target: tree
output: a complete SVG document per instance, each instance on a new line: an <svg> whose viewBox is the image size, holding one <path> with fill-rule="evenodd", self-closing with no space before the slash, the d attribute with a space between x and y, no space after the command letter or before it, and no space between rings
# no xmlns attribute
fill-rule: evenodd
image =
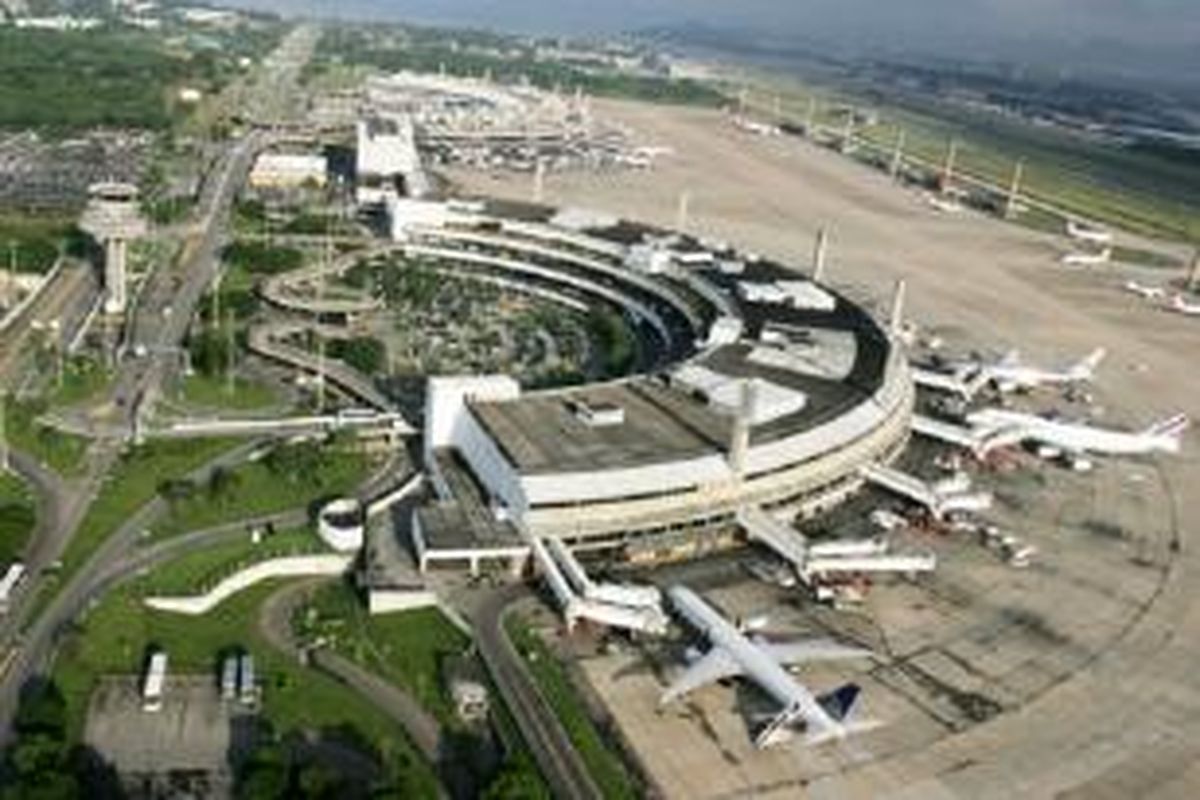
<svg viewBox="0 0 1200 800"><path fill-rule="evenodd" d="M483 800L551 800L552 796L536 768L527 754L521 753L506 760L499 772L495 775L482 794Z"/></svg>

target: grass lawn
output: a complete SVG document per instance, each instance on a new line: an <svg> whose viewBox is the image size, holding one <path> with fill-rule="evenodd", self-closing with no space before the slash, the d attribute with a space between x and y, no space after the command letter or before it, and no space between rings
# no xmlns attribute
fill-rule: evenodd
<svg viewBox="0 0 1200 800"><path fill-rule="evenodd" d="M186 377L180 387L179 397L187 405L204 409L256 410L267 408L277 403L279 398L273 388L264 383L235 376L232 387L223 376L207 376L196 373Z"/></svg>
<svg viewBox="0 0 1200 800"><path fill-rule="evenodd" d="M539 688L563 725L572 743L582 758L593 780L606 798L635 798L640 796L637 786L617 753L607 745L601 733L591 719L583 703L576 693L564 668L543 641L517 615L509 615L505 621L505 628L514 645L525 661Z"/></svg>
<svg viewBox="0 0 1200 800"><path fill-rule="evenodd" d="M91 399L108 387L113 375L112 371L98 360L87 356L75 356L65 362L62 375L62 382L54 385L50 400L53 406L71 406Z"/></svg>
<svg viewBox="0 0 1200 800"><path fill-rule="evenodd" d="M443 680L443 663L446 659L463 653L469 644L469 638L436 609L424 609L374 616L369 615L347 584L337 583L322 588L316 597L310 611L300 615L297 625L303 635L324 636L339 653L413 694L442 724L453 727L461 725L455 713L448 689Z"/></svg>
<svg viewBox="0 0 1200 800"><path fill-rule="evenodd" d="M1017 158L1025 161L1023 192L1076 213L1138 233L1180 240L1194 239L1200 232L1195 213L1200 206L1200 169L1193 165L1175 163L1157 155L1090 141L1065 132L937 103L906 99L903 104L856 99L832 90L808 86L774 75L760 75L756 81L770 96L779 92L783 117L795 121L805 119L810 95L819 96L817 122L841 130L843 118L826 112L845 103L879 109L878 124L855 127L854 132L890 155L900 128L905 129L905 154L942 164L950 139L958 139L957 169L1007 187ZM774 111L758 92L752 98L762 114Z"/></svg>
<svg viewBox="0 0 1200 800"><path fill-rule="evenodd" d="M37 418L45 408L39 403L19 402L8 396L5 402L5 433L11 446L28 454L61 474L68 476L80 474L83 467L83 458L88 446L88 441L82 437L63 433L37 423Z"/></svg>
<svg viewBox="0 0 1200 800"><path fill-rule="evenodd" d="M109 536L137 510L156 496L161 482L176 478L181 478L241 443L238 439L211 438L187 440L156 440L135 448L125 454L107 477L104 484L72 538L63 556L63 568L59 575L61 582L65 582Z"/></svg>
<svg viewBox="0 0 1200 800"><path fill-rule="evenodd" d="M148 593L159 595L183 595L203 593L226 577L253 564L276 557L299 555L325 551L327 547L311 528L303 527L276 532L264 538L256 545L247 534L244 538L214 546L182 557L164 566L142 579L141 586Z"/></svg>
<svg viewBox="0 0 1200 800"><path fill-rule="evenodd" d="M319 500L349 493L366 477L370 465L367 457L354 450L339 450L327 447L322 449L319 462L310 471L286 473L272 469L265 459L240 465L227 472L221 485L210 481L209 485L194 487L189 496L171 502L170 512L153 527L154 536L169 536L248 518L306 507Z"/></svg>
<svg viewBox="0 0 1200 800"><path fill-rule="evenodd" d="M404 732L377 709L332 678L302 666L272 648L258 633L256 618L259 607L281 584L273 581L246 590L206 615L191 617L152 611L141 605L141 587L137 581L115 591L81 621L60 650L52 673L67 702L68 738L78 740L82 733L88 701L100 675L138 673L150 644L163 648L169 655L172 674L195 673L215 675L223 649L235 647L244 648L254 655L263 693L262 714L278 732L352 727L378 750L394 754L405 763L420 797L437 796L437 778L404 736Z"/></svg>
<svg viewBox="0 0 1200 800"><path fill-rule="evenodd" d="M19 556L36 524L36 504L25 483L16 475L0 471L0 568Z"/></svg>

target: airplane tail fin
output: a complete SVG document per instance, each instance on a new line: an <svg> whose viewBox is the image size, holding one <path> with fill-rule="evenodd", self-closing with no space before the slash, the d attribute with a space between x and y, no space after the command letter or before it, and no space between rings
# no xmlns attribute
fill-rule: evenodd
<svg viewBox="0 0 1200 800"><path fill-rule="evenodd" d="M862 687L853 683L849 683L817 698L818 703L834 723L823 728L810 729L805 738L806 744L811 746L835 739L843 740L852 735L880 728L883 723L877 720L855 718Z"/></svg>
<svg viewBox="0 0 1200 800"><path fill-rule="evenodd" d="M1075 365L1072 371L1073 372L1083 377L1090 378L1096 369L1104 359L1107 353L1106 348L1100 347L1094 350Z"/></svg>
<svg viewBox="0 0 1200 800"><path fill-rule="evenodd" d="M1179 439L1190 426L1190 419L1186 414L1180 413L1152 425L1147 429L1145 433L1152 436L1164 436Z"/></svg>
<svg viewBox="0 0 1200 800"><path fill-rule="evenodd" d="M848 683L836 689L817 698L817 701L822 708L831 718L840 723L846 720L853 710L861 693L861 688L858 684Z"/></svg>

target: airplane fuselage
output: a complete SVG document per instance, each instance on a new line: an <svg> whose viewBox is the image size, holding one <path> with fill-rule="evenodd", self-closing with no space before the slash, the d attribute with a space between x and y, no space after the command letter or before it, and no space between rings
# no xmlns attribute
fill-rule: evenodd
<svg viewBox="0 0 1200 800"><path fill-rule="evenodd" d="M785 709L803 713L806 719L828 719L828 727L836 727L836 723L830 719L812 694L802 686L776 660L765 654L724 617L688 588L680 585L668 589L668 595L681 616L709 641L712 647L720 648L742 666L743 673Z"/></svg>
<svg viewBox="0 0 1200 800"><path fill-rule="evenodd" d="M995 431L1014 428L1023 432L1025 438L1073 452L1087 452L1118 455L1130 455L1157 452L1178 452L1179 442L1176 437L1163 434L1125 432L1098 428L1084 424L1050 420L1030 414L996 409L989 409L970 415L969 420L972 425Z"/></svg>

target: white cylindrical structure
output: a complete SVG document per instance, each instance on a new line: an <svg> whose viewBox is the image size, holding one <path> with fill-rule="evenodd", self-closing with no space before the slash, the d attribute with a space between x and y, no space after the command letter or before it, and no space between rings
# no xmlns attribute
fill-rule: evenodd
<svg viewBox="0 0 1200 800"><path fill-rule="evenodd" d="M318 534L333 550L340 552L348 552L360 549L363 545L364 535L363 508L359 501L352 498L340 498L330 502L321 509L318 519Z"/></svg>

